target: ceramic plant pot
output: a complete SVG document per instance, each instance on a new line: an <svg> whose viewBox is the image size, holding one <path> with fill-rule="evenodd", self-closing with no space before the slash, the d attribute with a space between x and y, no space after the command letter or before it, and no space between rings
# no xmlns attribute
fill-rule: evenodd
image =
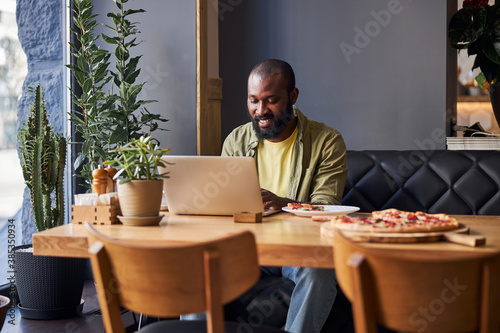
<svg viewBox="0 0 500 333"><path fill-rule="evenodd" d="M118 184L118 194L122 216L127 217L155 217L159 216L160 208L162 199L163 181L162 179L158 180L133 180L123 184Z"/></svg>
<svg viewBox="0 0 500 333"><path fill-rule="evenodd" d="M10 306L10 300L8 297L4 296L0 296L0 331L1 331L6 318L7 312Z"/></svg>

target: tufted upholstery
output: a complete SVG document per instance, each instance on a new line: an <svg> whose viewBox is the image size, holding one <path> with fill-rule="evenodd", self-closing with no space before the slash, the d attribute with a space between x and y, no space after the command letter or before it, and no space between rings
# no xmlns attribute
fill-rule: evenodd
<svg viewBox="0 0 500 333"><path fill-rule="evenodd" d="M342 204L360 207L362 212L391 208L413 211L423 211L431 213L437 213L487 215L500 215L500 151L477 151L416 150L412 151L347 151L348 174Z"/></svg>

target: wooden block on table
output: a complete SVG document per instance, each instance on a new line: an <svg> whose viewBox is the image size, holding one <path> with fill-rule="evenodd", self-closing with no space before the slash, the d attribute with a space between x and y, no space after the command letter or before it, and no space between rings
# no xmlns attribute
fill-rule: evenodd
<svg viewBox="0 0 500 333"><path fill-rule="evenodd" d="M243 212L239 213L235 213L234 216L234 222L247 223L257 223L262 221L262 212L255 213L249 212Z"/></svg>

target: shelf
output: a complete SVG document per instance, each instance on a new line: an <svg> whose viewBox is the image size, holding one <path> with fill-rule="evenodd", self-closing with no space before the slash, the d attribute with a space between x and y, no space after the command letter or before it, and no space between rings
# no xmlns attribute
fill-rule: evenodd
<svg viewBox="0 0 500 333"><path fill-rule="evenodd" d="M486 102L491 103L489 95L478 95L474 96L470 95L458 95L457 98L457 102Z"/></svg>

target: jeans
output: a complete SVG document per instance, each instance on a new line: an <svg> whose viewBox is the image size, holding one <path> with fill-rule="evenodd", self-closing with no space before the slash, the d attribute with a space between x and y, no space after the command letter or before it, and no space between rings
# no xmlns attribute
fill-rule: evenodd
<svg viewBox="0 0 500 333"><path fill-rule="evenodd" d="M285 330L292 333L319 333L325 323L334 303L337 293L335 271L331 269L325 269L298 267L261 267L262 275L282 276L294 281L295 287L291 296L290 304L286 321Z"/></svg>
<svg viewBox="0 0 500 333"><path fill-rule="evenodd" d="M334 269L328 269L309 268L299 267L285 267L261 266L262 277L269 276L282 276L291 280L295 283L291 297L284 329L288 332L293 333L320 333L332 309L337 293L337 283ZM205 312L197 314L183 315L180 319L187 320L206 320Z"/></svg>

